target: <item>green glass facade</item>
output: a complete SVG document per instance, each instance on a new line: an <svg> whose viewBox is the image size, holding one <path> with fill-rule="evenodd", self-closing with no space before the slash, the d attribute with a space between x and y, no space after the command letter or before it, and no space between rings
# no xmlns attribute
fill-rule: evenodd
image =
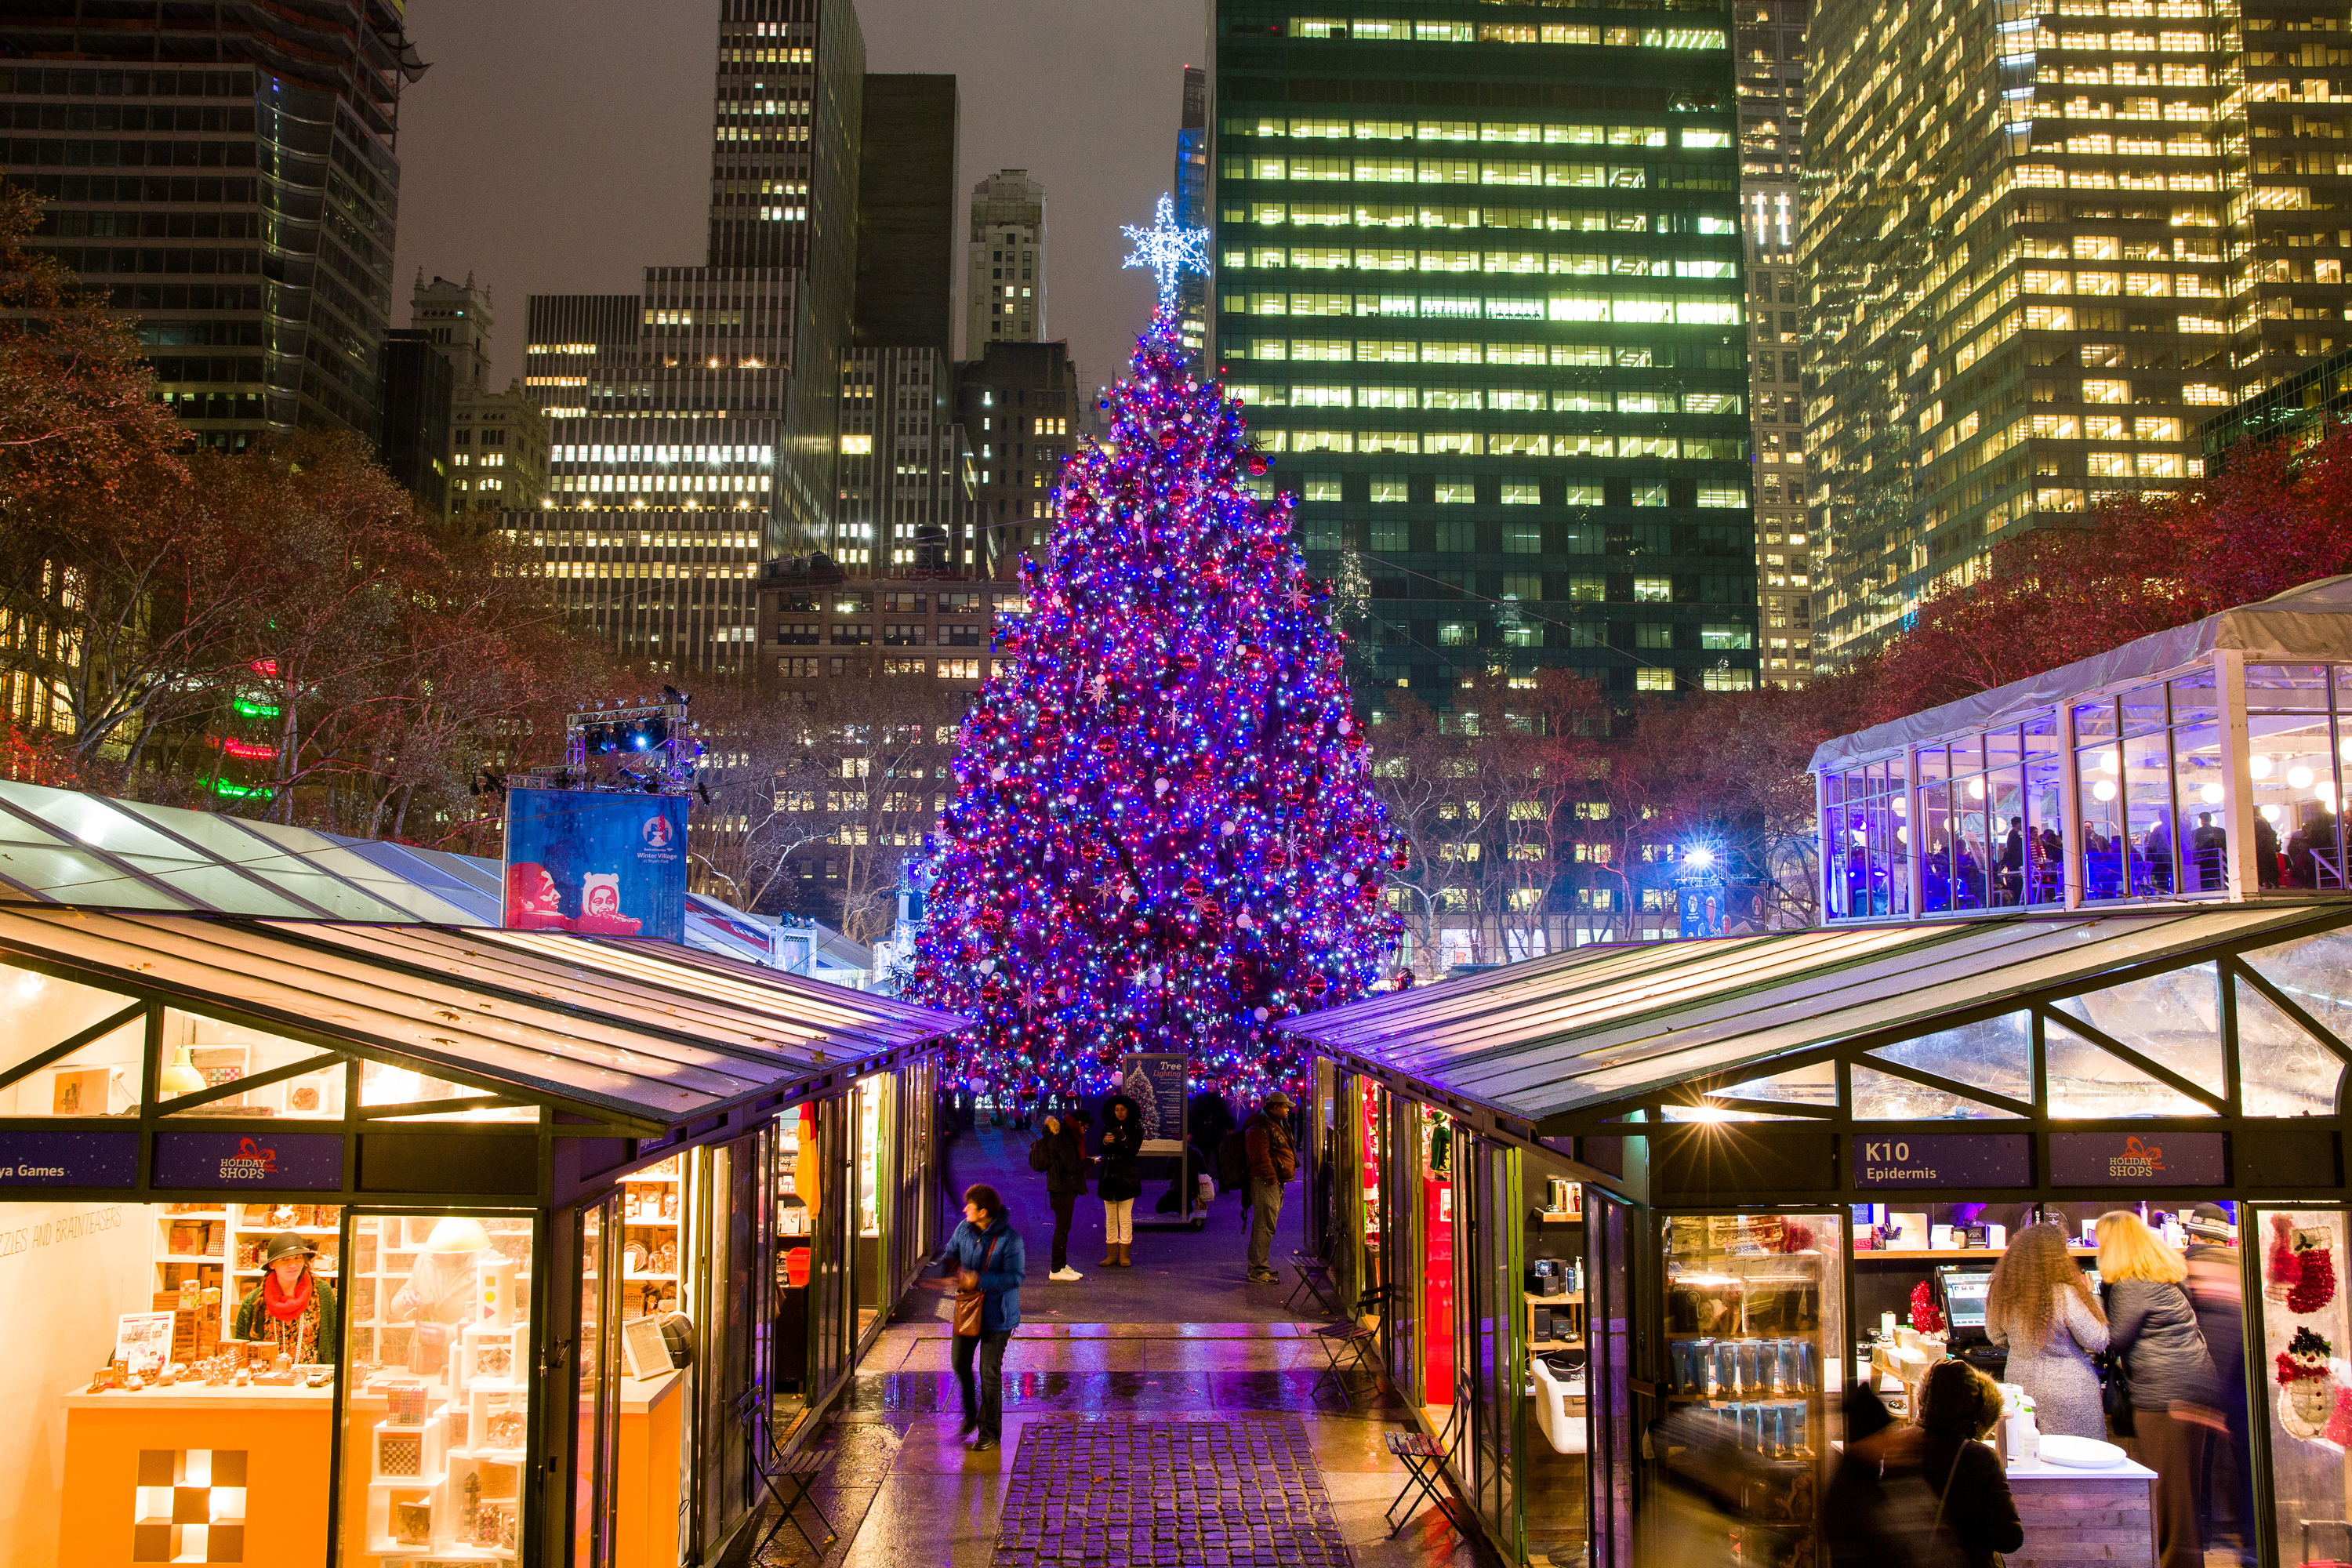
<svg viewBox="0 0 2352 1568"><path fill-rule="evenodd" d="M1259 0L1221 0L1217 7L1216 352L1223 376L1276 464L1270 478L1297 496L1311 563L1349 602L1362 680L1444 706L1463 671L1572 666L1618 692L1748 688L1757 682L1756 563L1730 12L1710 0L1601 7L1454 3L1327 5L1312 16Z"/></svg>

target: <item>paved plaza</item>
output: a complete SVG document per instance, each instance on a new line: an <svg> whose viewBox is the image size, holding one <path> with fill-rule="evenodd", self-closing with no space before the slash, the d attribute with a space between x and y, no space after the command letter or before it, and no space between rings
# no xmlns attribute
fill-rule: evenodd
<svg viewBox="0 0 2352 1568"><path fill-rule="evenodd" d="M1022 1324L1005 1355L1003 1446L980 1454L963 1448L943 1297L916 1291L866 1356L824 1442L834 1458L815 1494L841 1531L823 1568L1470 1568L1496 1562L1424 1507L1392 1542L1382 1514L1405 1479L1382 1435L1409 1426L1401 1400L1366 1375L1335 1383L1313 1331L1328 1320L1284 1310L1287 1290L1244 1281L1237 1200L1222 1198L1204 1231L1138 1232L1133 1269L1100 1271L1100 1203L1084 1197L1070 1255L1087 1280L1056 1285L1044 1279L1050 1215L1021 1138L982 1131L952 1144L952 1181L998 1184L1029 1247ZM818 1561L789 1528L769 1544L766 1568L805 1568ZM1275 1256L1284 1263L1298 1245L1301 1188L1293 1184Z"/></svg>

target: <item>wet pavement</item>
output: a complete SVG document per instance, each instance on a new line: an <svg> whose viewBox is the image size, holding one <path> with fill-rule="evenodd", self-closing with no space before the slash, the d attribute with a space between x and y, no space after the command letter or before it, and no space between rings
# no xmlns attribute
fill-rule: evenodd
<svg viewBox="0 0 2352 1568"><path fill-rule="evenodd" d="M1314 1331L1328 1320L1285 1312L1280 1289L1244 1281L1234 1199L1221 1199L1206 1231L1138 1232L1135 1269L1098 1271L1101 1205L1084 1197L1071 1257L1091 1278L1076 1285L1046 1282L1042 1179L1027 1172L1019 1138L967 1135L953 1145L952 1179L999 1185L1030 1246L1023 1321L1005 1355L1003 1447L980 1454L964 1448L942 1296L916 1290L868 1352L823 1441L833 1459L814 1492L840 1531L822 1568L1486 1568L1498 1561L1423 1506L1392 1542L1382 1514L1403 1484L1404 1470L1384 1447L1385 1432L1412 1429L1401 1399L1369 1375L1334 1380ZM788 1527L762 1555L762 1568L807 1568L818 1562ZM1279 1264L1298 1246L1300 1189L1294 1184L1275 1253Z"/></svg>

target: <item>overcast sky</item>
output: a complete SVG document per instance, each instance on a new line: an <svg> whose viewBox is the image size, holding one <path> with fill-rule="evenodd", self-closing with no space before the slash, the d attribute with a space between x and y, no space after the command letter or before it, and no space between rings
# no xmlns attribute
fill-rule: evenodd
<svg viewBox="0 0 2352 1568"><path fill-rule="evenodd" d="M432 69L404 92L398 153L402 165L394 325L405 326L415 272L462 279L469 270L494 293L498 383L522 373L526 297L534 293L637 292L646 265L698 265L704 261L718 4L713 0L408 0L409 32ZM870 71L954 73L962 104L959 153L964 191L999 167L1026 168L1048 192L1048 332L1066 339L1089 384L1114 378L1150 310L1150 274L1121 268L1120 223L1148 222L1154 200L1171 184L1182 66L1203 63L1207 35L1203 0L857 0Z"/></svg>

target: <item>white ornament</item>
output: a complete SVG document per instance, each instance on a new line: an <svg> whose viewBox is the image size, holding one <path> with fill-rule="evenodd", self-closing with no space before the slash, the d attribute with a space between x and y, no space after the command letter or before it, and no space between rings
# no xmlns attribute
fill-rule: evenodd
<svg viewBox="0 0 2352 1568"><path fill-rule="evenodd" d="M1000 763L992 768L990 775L992 781L1000 782L1007 778L1007 769Z"/></svg>
<svg viewBox="0 0 2352 1568"><path fill-rule="evenodd" d="M1154 779L1154 786L1155 795L1165 795L1171 788L1170 783L1165 777Z"/></svg>
<svg viewBox="0 0 2352 1568"><path fill-rule="evenodd" d="M1270 1015L1268 1008L1261 1006L1254 1010L1254 1016L1256 1020L1262 1023L1269 1020Z"/></svg>
<svg viewBox="0 0 2352 1568"><path fill-rule="evenodd" d="M1221 836L1233 836L1237 830L1237 826L1232 821L1228 820L1222 823L1220 826Z"/></svg>
<svg viewBox="0 0 2352 1568"><path fill-rule="evenodd" d="M981 960L978 965L979 971L984 974L992 973L996 966L996 960L992 958Z"/></svg>
<svg viewBox="0 0 2352 1568"><path fill-rule="evenodd" d="M1342 875L1341 880L1344 886L1351 888L1357 885L1358 879L1356 874L1352 872L1347 872Z"/></svg>
<svg viewBox="0 0 2352 1568"><path fill-rule="evenodd" d="M1352 721L1346 717L1341 717L1337 724L1338 733L1346 734L1352 732Z"/></svg>

